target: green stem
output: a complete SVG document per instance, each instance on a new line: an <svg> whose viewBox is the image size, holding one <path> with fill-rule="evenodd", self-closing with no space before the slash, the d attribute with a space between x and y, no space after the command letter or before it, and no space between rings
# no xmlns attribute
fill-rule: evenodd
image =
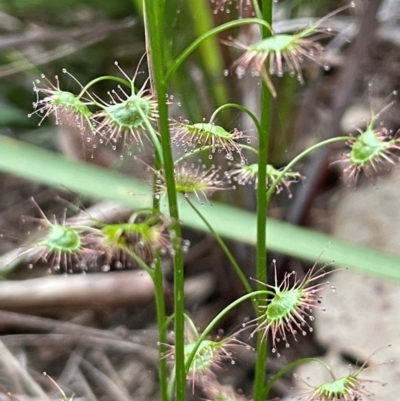
<svg viewBox="0 0 400 401"><path fill-rule="evenodd" d="M217 108L213 113L211 117L209 122L212 123L220 112L227 108L236 108L249 115L249 116L253 121L255 125L258 132L261 132L261 126L259 121L255 115L247 108L241 105L234 103L227 103Z"/></svg>
<svg viewBox="0 0 400 401"><path fill-rule="evenodd" d="M308 358L304 358L300 359L288 364L283 368L269 380L268 384L264 387L263 394L263 400L267 399L270 391L277 380L289 371L295 367L304 363L313 362L317 362L321 364L330 372L331 372L331 370L329 366L324 362L317 358L313 358L312 357Z"/></svg>
<svg viewBox="0 0 400 401"><path fill-rule="evenodd" d="M247 18L243 19L232 21L221 25L213 29L202 35L197 39L182 52L176 59L175 63L170 67L165 76L165 81L168 82L171 77L180 66L191 53L205 40L211 36L232 28L238 26L248 24L258 24L266 28L271 32L272 30L271 25L262 19L254 18Z"/></svg>
<svg viewBox="0 0 400 401"><path fill-rule="evenodd" d="M267 283L267 262L266 231L267 217L268 199L266 195L266 166L268 162L268 158L269 140L271 124L270 120L271 98L271 94L269 89L263 80L261 92L261 116L260 120L261 128L259 132L258 184L257 191L257 238L256 261L256 268L257 288L261 290L263 283ZM256 363L253 390L253 397L254 401L263 401L263 389L264 385L267 360L267 342L263 337L263 332L257 332ZM267 26L272 26L272 0L262 0L262 6L263 18L267 22ZM262 34L263 40L271 35L271 29L262 29Z"/></svg>
<svg viewBox="0 0 400 401"><path fill-rule="evenodd" d="M159 371L160 387L161 401L169 401L168 392L168 370L167 361L165 357L167 338L167 331L168 327L166 323L164 289L164 284L162 267L161 258L158 256L153 276L153 281L155 289L156 305L157 319L159 342L158 346L160 358L158 362Z"/></svg>
<svg viewBox="0 0 400 401"><path fill-rule="evenodd" d="M137 107L137 111L138 110L151 137L153 143L156 150L157 156L162 166L164 164L163 161L163 154L160 141L158 136L154 129L149 120L141 108L142 107Z"/></svg>
<svg viewBox="0 0 400 401"><path fill-rule="evenodd" d="M175 355L176 377L175 397L176 401L186 401L186 385L184 343L184 280L183 257L181 246L181 230L174 176L174 165L170 143L170 137L168 115L168 106L166 101L167 89L165 75L165 45L164 12L165 4L164 0L144 0L144 14L147 31L147 40L152 69L152 83L157 97L159 110L159 130L164 163L164 171L168 197L169 211L173 222L170 226L170 234L174 250L173 264L174 270L174 296L175 330Z"/></svg>
<svg viewBox="0 0 400 401"><path fill-rule="evenodd" d="M168 384L167 390L168 400L171 401L173 400L173 393L176 376L176 372L175 365L171 372Z"/></svg>
<svg viewBox="0 0 400 401"><path fill-rule="evenodd" d="M167 401L171 399L168 394L168 372L167 359L165 358L167 339L168 321L166 317L165 306L163 269L160 252L158 252L156 259L153 280L155 289L157 321L159 339L158 343L159 359L158 363L159 373L160 389L161 401ZM145 118L145 120L148 124L148 129L152 132L154 144L157 151L154 158L154 167L156 171L161 170L163 157L160 147L161 146L158 137L155 133L149 120ZM160 213L160 198L156 195L157 177L156 173L153 178L153 212ZM144 114L140 108L139 109Z"/></svg>
<svg viewBox="0 0 400 401"><path fill-rule="evenodd" d="M152 269L134 252L128 248L124 246L123 250L137 262L139 266L145 270L150 276L153 280L154 276L154 270Z"/></svg>
<svg viewBox="0 0 400 401"><path fill-rule="evenodd" d="M235 271L242 283L248 293L252 292L252 289L246 277L233 256L226 245L222 239L209 223L200 212L193 204L189 198L185 198L188 203L195 212L198 215L208 228L223 250L231 263Z"/></svg>
<svg viewBox="0 0 400 401"><path fill-rule="evenodd" d="M322 147L336 142L351 141L355 141L356 138L348 136L344 136L342 137L337 137L328 139L318 143L312 146L301 153L297 156L291 161L285 167L280 173L278 177L274 181L269 188L267 192L267 197L269 201L274 191L279 184L282 180L285 174L297 163L303 158L315 150Z"/></svg>
<svg viewBox="0 0 400 401"><path fill-rule="evenodd" d="M129 88L133 88L130 82L122 78L114 76L101 76L91 81L83 87L80 93L77 97L77 99L81 98L88 90L90 87L99 82L105 80L112 80L129 87Z"/></svg>
<svg viewBox="0 0 400 401"><path fill-rule="evenodd" d="M168 370L167 361L165 357L167 339L168 321L165 312L164 285L162 265L160 254L157 254L153 280L155 288L156 298L156 304L157 320L159 340L159 356L160 356L158 364L159 370L160 391L161 399L163 401L167 401L171 399L168 393ZM160 142L149 120L144 115L143 111L139 108L139 109L152 138L156 150L155 154L154 167L156 171L160 170L163 164L163 156ZM157 175L154 175L153 182L153 209L159 212L160 208L160 202L159 197L155 195L156 191L155 190L157 179ZM147 25L146 27L146 40L149 41L149 36L147 33ZM152 63L149 63L149 75L152 76L150 69Z"/></svg>

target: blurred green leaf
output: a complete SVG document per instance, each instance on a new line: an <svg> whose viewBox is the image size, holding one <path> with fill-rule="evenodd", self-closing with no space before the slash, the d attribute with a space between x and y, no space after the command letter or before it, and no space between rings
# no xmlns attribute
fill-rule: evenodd
<svg viewBox="0 0 400 401"><path fill-rule="evenodd" d="M58 154L43 150L31 145L2 136L0 136L0 170L50 185L57 186L63 185L76 192L99 199L111 200L135 209L151 205L150 186L115 171L65 159ZM327 235L318 233L308 229L301 228L269 218L267 230L268 245L270 250L311 261L329 262L333 260L340 266L345 266L400 281L400 257L339 240ZM220 235L229 239L253 245L256 241L256 217L253 213L230 206L215 203L211 206L207 204L200 209L202 213ZM182 197L180 204L180 218L184 225L196 230L207 231L205 226Z"/></svg>
<svg viewBox="0 0 400 401"><path fill-rule="evenodd" d="M19 108L4 104L0 108L0 127L17 126L22 127L26 127L30 125L30 121L26 119L26 114L22 112Z"/></svg>

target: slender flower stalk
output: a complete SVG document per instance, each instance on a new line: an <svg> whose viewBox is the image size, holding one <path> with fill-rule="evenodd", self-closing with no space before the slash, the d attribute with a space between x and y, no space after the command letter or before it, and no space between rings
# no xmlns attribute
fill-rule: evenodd
<svg viewBox="0 0 400 401"><path fill-rule="evenodd" d="M373 383L379 383L384 386L387 383L378 382L375 380L361 378L360 375L365 369L365 362L358 370L352 370L350 365L348 375L337 378L329 368L329 370L332 380L316 386L313 386L296 374L294 376L297 380L305 384L310 390L305 392L300 399L308 401L361 401L375 395L366 388L366 384Z"/></svg>
<svg viewBox="0 0 400 401"><path fill-rule="evenodd" d="M222 239L207 220L188 198L187 201L191 207L204 223L208 228L221 247L227 257L231 263L235 271L242 283L247 292L250 293L253 291L248 280L227 246ZM253 305L256 305L255 301Z"/></svg>
<svg viewBox="0 0 400 401"><path fill-rule="evenodd" d="M268 163L269 142L271 131L271 94L270 90L264 81L261 88L261 109L260 128L258 131L259 146L258 151L258 178L259 178L257 190L257 236L256 259L256 277L259 282L267 282L267 238L266 234L268 221L267 218L267 211L269 204L269 199L266 193L266 183L267 179L265 167ZM254 401L264 401L263 392L267 363L267 344L259 333L256 340L256 362L253 389L253 397ZM268 26L272 26L272 2L268 0L262 0L262 15ZM264 27L261 32L264 40L271 36L271 30ZM258 291L262 289L262 285L258 282L257 287Z"/></svg>

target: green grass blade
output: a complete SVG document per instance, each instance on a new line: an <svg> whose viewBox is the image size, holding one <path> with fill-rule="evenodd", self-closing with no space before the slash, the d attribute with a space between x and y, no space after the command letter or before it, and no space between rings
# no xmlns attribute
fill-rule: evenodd
<svg viewBox="0 0 400 401"><path fill-rule="evenodd" d="M134 208L149 207L151 203L150 185L121 174L112 170L64 159L61 155L0 135L0 170L28 179L54 186L64 186L71 190L94 198L113 201ZM336 239L330 236L269 218L267 230L267 240L269 249L287 255L311 261L329 262L334 260L337 265L357 269L400 281L400 257ZM254 245L256 240L256 216L250 212L222 204L213 203L213 206L206 205L202 207L201 211L205 218L211 222L218 234L228 239ZM180 203L181 219L184 226L207 232L207 227L182 198Z"/></svg>

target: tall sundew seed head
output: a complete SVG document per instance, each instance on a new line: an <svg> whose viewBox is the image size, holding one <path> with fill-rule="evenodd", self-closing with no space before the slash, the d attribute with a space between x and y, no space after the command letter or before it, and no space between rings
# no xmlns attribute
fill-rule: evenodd
<svg viewBox="0 0 400 401"><path fill-rule="evenodd" d="M66 272L73 271L76 267L86 269L86 262L82 263L86 252L89 256L92 252L85 248L85 235L82 228L70 226L70 227L47 221L46 227L47 231L46 235L41 238L34 245L34 253L36 256L36 261L39 260L50 263L49 269L59 270L61 269Z"/></svg>
<svg viewBox="0 0 400 401"><path fill-rule="evenodd" d="M302 74L301 65L305 58L322 65L319 57L324 49L318 40L332 34L329 30L320 29L321 23L336 14L352 6L352 4L342 7L331 13L312 25L295 34L274 34L252 45L246 45L238 41L234 40L225 43L246 51L233 65L236 69L239 76L243 75L243 71L250 67L255 75L261 75L274 97L276 96L276 91L272 83L269 75L275 74L279 76L283 76L284 72L288 70L291 75L295 75L300 82L304 82ZM268 60L269 66L269 71L267 72L265 64ZM323 65L324 69L329 70L329 66Z"/></svg>
<svg viewBox="0 0 400 401"><path fill-rule="evenodd" d="M239 185L243 185L250 184L254 182L256 189L258 185L258 164L251 164L249 165L236 165L236 168L226 173L228 176L233 178ZM297 172L288 171L282 176L280 183L276 187L276 192L280 193L285 187L290 197L291 197L291 193L289 187L293 183L297 182L303 177ZM281 170L276 169L272 165L268 164L266 167L266 180L267 188L269 188L281 174Z"/></svg>
<svg viewBox="0 0 400 401"><path fill-rule="evenodd" d="M294 376L297 380L302 382L310 388L310 390L305 392L300 398L309 401L355 401L353 400L361 401L371 397L374 394L366 388L366 383L373 383L377 381L369 379L363 379L359 377L364 368L362 367L355 372L351 372L346 376L336 378L331 372L332 380L321 384L317 386L313 386L300 377L296 373ZM377 382L383 385L386 383Z"/></svg>
<svg viewBox="0 0 400 401"><path fill-rule="evenodd" d="M175 187L177 192L182 194L186 197L193 193L202 204L204 199L207 203L209 197L213 195L215 191L230 189L225 186L225 177L220 175L221 168L214 165L211 165L208 169L206 165L199 163L197 166L193 163L189 163L184 162L175 167ZM157 193L165 195L167 190L164 176L160 173L158 173L158 179L156 185Z"/></svg>
<svg viewBox="0 0 400 401"><path fill-rule="evenodd" d="M88 246L87 234L84 227L68 225L64 222L60 223L53 223L46 219L41 222L45 226L46 232L31 246L27 250L32 252L36 261L40 260L44 262L48 262L50 269L58 270L62 269L66 272L74 271L76 268L85 270L91 259L95 256L96 252Z"/></svg>
<svg viewBox="0 0 400 401"><path fill-rule="evenodd" d="M324 383L316 387L315 388L311 399L314 399L324 401L329 401L337 399L340 400L358 400L360 395L359 393L360 381L356 376L351 375L349 376L343 377L335 380L331 382Z"/></svg>
<svg viewBox="0 0 400 401"><path fill-rule="evenodd" d="M109 91L110 103L103 102L101 111L97 112L93 117L95 128L95 132L105 137L109 141L115 142L122 137L124 140L124 145L135 142L143 146L143 137L148 138L146 132L148 123L156 121L158 117L158 103L146 87L149 80L148 78L138 91L135 87L135 81L139 71L140 62L132 79L122 69L116 61L115 64L122 74L130 83L131 89L129 95L120 85L117 90Z"/></svg>
<svg viewBox="0 0 400 401"><path fill-rule="evenodd" d="M166 230L167 224L160 221L154 224L144 221L139 223L132 222L116 224L106 224L101 229L102 236L98 240L96 246L99 250L103 250L108 262L113 258L129 258L129 251L133 252L145 261L153 260L156 251L163 254L169 251L171 247L170 241Z"/></svg>
<svg viewBox="0 0 400 401"><path fill-rule="evenodd" d="M343 177L346 184L351 185L357 182L360 172L363 171L366 176L370 181L374 182L375 177L382 168L391 168L399 158L395 156L394 152L400 150L400 138L395 137L391 137L386 129L382 127L374 129L374 120L372 120L365 130L353 141L349 141L350 150L348 153L344 153L341 161L347 165L343 172Z"/></svg>
<svg viewBox="0 0 400 401"><path fill-rule="evenodd" d="M243 164L235 165L234 169L227 172L227 175L235 181L240 185L245 185L254 183L256 188L258 183L258 163L247 165L241 165Z"/></svg>
<svg viewBox="0 0 400 401"><path fill-rule="evenodd" d="M182 144L184 147L209 146L211 153L220 152L225 152L228 159L232 160L235 154L239 155L240 159L244 161L241 151L241 146L236 141L244 137L243 132L236 129L230 132L226 131L223 127L210 123L199 123L191 124L187 121L183 120L178 121L174 121L171 127L172 135L172 142L178 145Z"/></svg>
<svg viewBox="0 0 400 401"><path fill-rule="evenodd" d="M195 382L202 376L212 377L215 371L220 368L221 364L228 361L234 364L233 348L239 346L241 347L246 345L232 336L228 336L228 337L216 340L206 339L203 340L197 350L190 367L188 379ZM196 345L196 338L191 341L186 343L184 348L185 362L187 362Z"/></svg>
<svg viewBox="0 0 400 401"><path fill-rule="evenodd" d="M271 298L263 301L259 306L260 316L254 320L258 324L251 335L260 331L265 339L269 333L272 338L272 351L280 356L277 352L277 345L282 339L288 349L290 346L288 338L288 333L296 342L298 333L305 335L313 330L310 323L313 319L312 312L314 308L319 307L320 299L318 293L326 283L321 283L311 284L315 281L322 278L330 273L320 269L316 271L316 264L308 272L302 280L298 280L295 272L285 274L283 281L279 285L277 281L276 268L275 266L275 285L267 285L275 295Z"/></svg>
<svg viewBox="0 0 400 401"><path fill-rule="evenodd" d="M81 250L82 246L82 242L80 234L77 230L72 227L68 227L56 224L50 224L48 229L48 233L45 239L42 240L42 245L47 247L49 250L56 251L56 250L67 253L73 253Z"/></svg>
<svg viewBox="0 0 400 401"><path fill-rule="evenodd" d="M60 90L58 78L56 75L57 86L54 85L42 75L42 78L47 80L48 87L38 87L39 81L34 82L34 91L37 95L37 99L34 103L35 111L27 116L30 117L36 113L42 117L39 123L40 126L44 119L54 114L56 124L62 124L62 114L65 114L68 118L73 120L79 128L83 131L88 127L91 128L91 119L92 113L88 106L92 104L91 102L87 102L78 97L71 92ZM41 100L38 94L43 94L44 96Z"/></svg>
<svg viewBox="0 0 400 401"><path fill-rule="evenodd" d="M322 45L311 38L304 38L298 34L291 35L289 34L277 34L269 37L249 46L244 45L237 41L231 41L231 45L244 49L245 53L234 63L234 66L244 69L250 68L255 74L260 74L270 89L273 95L276 96L276 91L272 84L269 74L279 76L283 76L285 71L289 71L290 75L295 75L300 82L303 83L303 78L301 69L301 65L304 59L307 58L320 64L317 58L323 51ZM267 73L265 64L269 60L269 69Z"/></svg>
<svg viewBox="0 0 400 401"><path fill-rule="evenodd" d="M186 365L191 360L187 379L192 385L198 384L204 386L206 379L209 386L214 377L216 370L220 369L221 365L226 362L233 364L235 363L233 351L237 347L243 347L250 349L248 345L236 338L236 336L240 331L232 335L226 336L221 332L216 336L205 338L197 345L200 334L191 318L186 315L184 355ZM175 355L175 347L172 345L166 345L170 349L165 355L170 361L174 363ZM213 390L213 388L208 387L209 390ZM206 393L209 394L208 390Z"/></svg>
<svg viewBox="0 0 400 401"><path fill-rule="evenodd" d="M216 361L218 354L218 352L213 341L205 339L201 343L197 349L190 366L187 380L193 384L193 390L196 383L201 383L204 377L213 377L213 369L216 365ZM187 363L196 346L197 337L190 340L186 339L186 342L184 346L184 355L185 363ZM175 346L169 346L170 350L164 355L174 362L175 357Z"/></svg>
<svg viewBox="0 0 400 401"><path fill-rule="evenodd" d="M112 104L103 106L103 109L94 115L93 118L96 132L103 136L109 141L116 141L123 136L125 144L133 141L139 144L143 145L143 137L147 137L146 132L146 123L155 121L158 116L158 106L156 101L152 97L133 93L129 96L120 88L126 99L122 99L116 92L111 93Z"/></svg>
<svg viewBox="0 0 400 401"><path fill-rule="evenodd" d="M201 343L199 347L196 352L194 359L193 359L189 373L194 374L204 375L210 373L212 367L214 363L217 352L216 348L213 341L205 339ZM193 342L191 343L185 344L184 348L185 360L187 362L197 342Z"/></svg>

